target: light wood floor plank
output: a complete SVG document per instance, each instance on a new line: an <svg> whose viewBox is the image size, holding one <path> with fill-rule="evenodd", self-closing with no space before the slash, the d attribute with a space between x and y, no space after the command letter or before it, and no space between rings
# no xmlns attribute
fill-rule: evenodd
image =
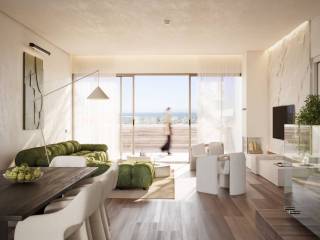
<svg viewBox="0 0 320 240"><path fill-rule="evenodd" d="M257 229L255 223L255 216L256 209L283 209L283 190L264 179L247 171L247 193L244 195L231 197L226 190L221 189L217 196L195 192L195 173L188 170L188 166L179 165L177 168L176 189L176 200L143 200L121 199L112 199L108 205L108 210L111 220L111 232L113 240L219 240L261 240L263 239Z"/></svg>

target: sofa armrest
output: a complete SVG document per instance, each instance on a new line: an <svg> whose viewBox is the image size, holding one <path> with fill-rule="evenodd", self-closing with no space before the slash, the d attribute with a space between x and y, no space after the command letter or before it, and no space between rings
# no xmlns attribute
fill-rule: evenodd
<svg viewBox="0 0 320 240"><path fill-rule="evenodd" d="M81 148L81 150L94 151L102 151L106 152L108 149L107 145L103 144L80 144Z"/></svg>

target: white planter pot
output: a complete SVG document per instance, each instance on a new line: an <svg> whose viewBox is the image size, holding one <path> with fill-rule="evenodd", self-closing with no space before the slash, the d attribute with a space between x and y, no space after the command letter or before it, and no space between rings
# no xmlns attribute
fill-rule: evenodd
<svg viewBox="0 0 320 240"><path fill-rule="evenodd" d="M320 156L320 125L297 125L289 124L285 126L285 153L291 155L291 154L296 155L304 156L305 154L309 154L314 157Z"/></svg>
<svg viewBox="0 0 320 240"><path fill-rule="evenodd" d="M312 128L312 145L311 154L314 155L320 156L320 125L313 125Z"/></svg>

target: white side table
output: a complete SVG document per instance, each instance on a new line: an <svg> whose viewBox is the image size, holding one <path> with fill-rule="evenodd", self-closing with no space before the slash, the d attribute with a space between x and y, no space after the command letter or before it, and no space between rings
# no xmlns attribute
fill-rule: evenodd
<svg viewBox="0 0 320 240"><path fill-rule="evenodd" d="M170 165L166 164L156 164L154 165L155 171L155 177L157 178L161 178L168 177L170 176L171 168L170 170Z"/></svg>

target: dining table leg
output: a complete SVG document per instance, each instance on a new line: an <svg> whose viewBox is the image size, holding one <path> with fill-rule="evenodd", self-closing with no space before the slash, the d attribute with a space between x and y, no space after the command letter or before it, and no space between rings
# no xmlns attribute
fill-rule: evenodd
<svg viewBox="0 0 320 240"><path fill-rule="evenodd" d="M7 240L8 238L8 222L6 221L0 221L0 239Z"/></svg>

